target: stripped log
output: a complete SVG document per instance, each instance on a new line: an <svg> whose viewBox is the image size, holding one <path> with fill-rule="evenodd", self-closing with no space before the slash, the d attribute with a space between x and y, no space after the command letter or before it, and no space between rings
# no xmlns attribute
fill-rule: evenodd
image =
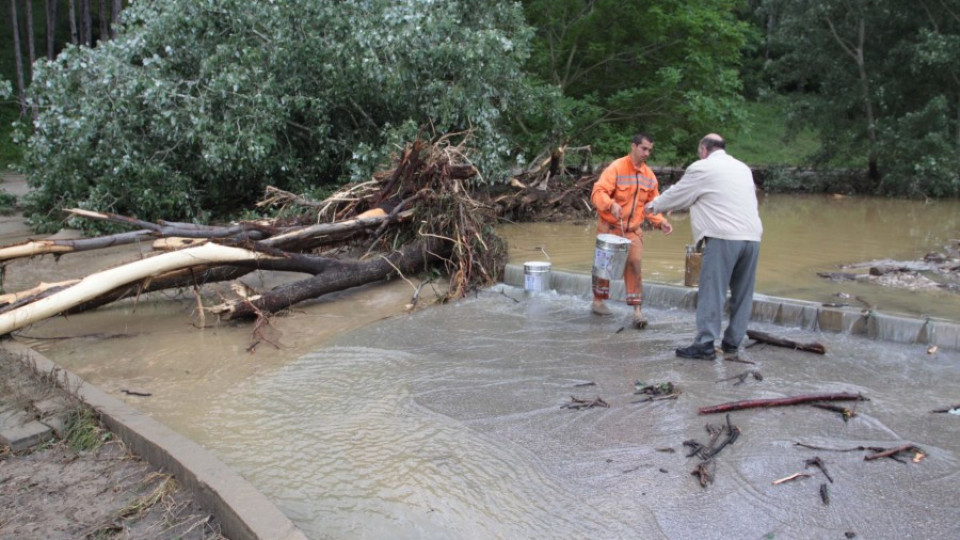
<svg viewBox="0 0 960 540"><path fill-rule="evenodd" d="M186 267L215 263L233 263L243 261L251 261L268 258L264 254L248 250L211 243L201 246L164 254L140 260L121 266L89 275L76 284L46 297L0 315L0 335L4 335L38 321L65 311L77 305L115 289L120 285L144 279L159 274Z"/></svg>
<svg viewBox="0 0 960 540"><path fill-rule="evenodd" d="M713 406L703 407L699 409L699 414L712 414L754 408L763 408L796 405L820 401L864 401L868 399L861 394L841 393L823 394L796 396L783 398L761 399L736 401Z"/></svg>
<svg viewBox="0 0 960 540"><path fill-rule="evenodd" d="M244 299L215 306L209 310L225 319L233 319L254 317L263 312L274 313L301 301L332 292L387 279L420 270L433 261L445 259L450 253L450 244L440 239L428 238L422 243L411 244L389 254L359 262L344 262L321 258L314 259L313 277L303 280L278 286L254 299ZM263 269L294 271L308 271L306 266L293 267L297 261L308 262L309 257L298 255L283 259L279 258L254 262L256 266Z"/></svg>
<svg viewBox="0 0 960 540"><path fill-rule="evenodd" d="M748 330L747 337L756 341L787 348L820 354L826 354L825 346L817 342L803 343L798 342L788 339L771 335L763 332Z"/></svg>

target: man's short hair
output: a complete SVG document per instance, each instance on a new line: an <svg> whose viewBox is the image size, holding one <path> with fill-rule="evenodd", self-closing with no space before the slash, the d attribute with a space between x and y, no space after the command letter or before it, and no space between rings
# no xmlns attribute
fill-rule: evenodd
<svg viewBox="0 0 960 540"><path fill-rule="evenodd" d="M725 142L722 138L715 136L706 136L701 140L700 145L709 153L715 150L720 149L725 149Z"/></svg>
<svg viewBox="0 0 960 540"><path fill-rule="evenodd" d="M644 140L654 144L654 139L650 135L646 133L640 132L633 136L632 143L637 145L642 144Z"/></svg>

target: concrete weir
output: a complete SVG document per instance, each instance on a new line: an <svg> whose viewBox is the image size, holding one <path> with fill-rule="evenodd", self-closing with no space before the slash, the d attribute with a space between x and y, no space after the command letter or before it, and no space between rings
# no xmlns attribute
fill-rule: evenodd
<svg viewBox="0 0 960 540"><path fill-rule="evenodd" d="M27 346L6 339L0 345L22 361L30 363L40 374L47 374L63 388L99 413L104 424L134 452L154 466L174 475L178 481L194 493L199 504L218 518L224 535L232 540L307 540L303 532L268 499L243 478L197 444L131 407L94 387Z"/></svg>
<svg viewBox="0 0 960 540"><path fill-rule="evenodd" d="M891 315L874 311L839 307L826 307L814 302L774 297L755 293L752 310L751 320L808 330L855 335L883 341L911 344L935 345L945 349L960 350L960 324L946 320L930 318L923 319ZM695 310L697 292L695 288L663 284L646 281L644 285L644 304L653 307ZM548 289L563 294L586 296L591 295L591 275L554 271L550 275ZM520 287L524 287L524 269L522 265L508 264L505 271L503 283ZM611 280L611 299L622 301L625 297L623 280Z"/></svg>

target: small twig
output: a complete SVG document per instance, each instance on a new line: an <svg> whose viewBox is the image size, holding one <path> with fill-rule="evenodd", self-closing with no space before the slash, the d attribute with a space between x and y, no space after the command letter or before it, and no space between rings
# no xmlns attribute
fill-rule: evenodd
<svg viewBox="0 0 960 540"><path fill-rule="evenodd" d="M698 464L691 473L691 474L698 477L701 487L705 487L714 480L713 470L715 465L713 460L707 460Z"/></svg>
<svg viewBox="0 0 960 540"><path fill-rule="evenodd" d="M912 444L905 445L888 449L884 449L871 455L865 456L864 460L874 460L886 457L895 458L898 453L914 450L916 454L925 455L922 449Z"/></svg>
<svg viewBox="0 0 960 540"><path fill-rule="evenodd" d="M799 446L815 450L839 452L843 452L864 451L868 450L876 452L884 450L882 447L870 447L860 446L844 449L830 448L817 446L799 442L794 442L795 446Z"/></svg>
<svg viewBox="0 0 960 540"><path fill-rule="evenodd" d="M929 412L933 413L950 413L951 411L960 409L960 404L957 404L952 406L940 409L936 409Z"/></svg>
<svg viewBox="0 0 960 540"><path fill-rule="evenodd" d="M609 408L609 404L600 397L598 397L592 400L588 400L577 398L571 395L571 402L563 405L561 408L566 408L578 410L588 408L598 407Z"/></svg>
<svg viewBox="0 0 960 540"><path fill-rule="evenodd" d="M762 381L763 378L759 371L753 370L749 370L740 374L730 377L717 380L716 382L722 382L736 379L739 381L733 384L736 386L744 383L747 378L752 375L755 380Z"/></svg>
<svg viewBox="0 0 960 540"><path fill-rule="evenodd" d="M502 295L512 300L516 303L520 303L520 300L517 299L512 297L509 295L507 295L505 291L502 290L500 291L501 295Z"/></svg>
<svg viewBox="0 0 960 540"><path fill-rule="evenodd" d="M797 472L787 477L776 480L771 483L774 485L778 485L787 482L795 480L801 478L806 478L812 475L805 473L801 473Z"/></svg>
<svg viewBox="0 0 960 540"><path fill-rule="evenodd" d="M830 483L833 483L833 479L827 471L825 464L818 456L812 458L805 461L805 467L815 466L819 468L823 473Z"/></svg>
<svg viewBox="0 0 960 540"><path fill-rule="evenodd" d="M681 392L677 392L672 394L661 396L651 396L643 399L631 401L632 404L647 403L647 402L663 400L674 400L678 398Z"/></svg>
<svg viewBox="0 0 960 540"><path fill-rule="evenodd" d="M148 393L133 391L125 389L121 389L121 393L122 392L128 395L134 396L145 397L149 397L153 395L149 393Z"/></svg>
<svg viewBox="0 0 960 540"><path fill-rule="evenodd" d="M821 403L811 403L810 405L817 408L834 412L837 412L841 414L845 422L851 418L857 416L854 410L843 407L836 405L827 404Z"/></svg>

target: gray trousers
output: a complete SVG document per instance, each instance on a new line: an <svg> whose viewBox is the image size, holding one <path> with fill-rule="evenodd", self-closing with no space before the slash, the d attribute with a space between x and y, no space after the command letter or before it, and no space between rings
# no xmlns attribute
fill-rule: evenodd
<svg viewBox="0 0 960 540"><path fill-rule="evenodd" d="M708 238L704 246L697 301L697 334L694 343L699 345L714 344L721 336L721 328L727 290L730 290L730 319L726 330L723 334L723 341L729 345L739 346L745 336L752 309L752 303L760 246L760 242L727 240Z"/></svg>

